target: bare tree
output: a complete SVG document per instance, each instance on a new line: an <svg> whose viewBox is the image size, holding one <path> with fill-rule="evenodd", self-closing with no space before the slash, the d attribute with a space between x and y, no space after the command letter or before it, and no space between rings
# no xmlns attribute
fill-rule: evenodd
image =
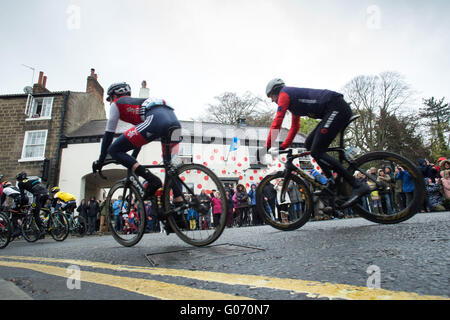
<svg viewBox="0 0 450 320"><path fill-rule="evenodd" d="M382 150L387 148L388 144L389 121L386 120L390 117L398 115L401 111L402 107L405 107L412 102L412 91L401 74L394 72L384 72L378 75L364 75L356 77L349 82L343 89L345 97L360 116L356 123L349 130L349 136L357 146L366 151Z"/></svg>
<svg viewBox="0 0 450 320"><path fill-rule="evenodd" d="M238 123L240 119L246 119L248 125L252 125L263 126L270 125L275 113L270 110L266 101L263 99L249 92L247 92L241 96L232 92L226 92L214 98L218 102L214 104L209 104L206 110L206 115L201 120L211 121L223 124L232 124L234 125Z"/></svg>

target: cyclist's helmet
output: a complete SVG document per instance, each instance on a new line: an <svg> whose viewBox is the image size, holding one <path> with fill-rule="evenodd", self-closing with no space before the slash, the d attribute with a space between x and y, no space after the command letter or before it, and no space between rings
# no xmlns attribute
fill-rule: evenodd
<svg viewBox="0 0 450 320"><path fill-rule="evenodd" d="M56 193L60 191L60 188L58 186L54 186L56 187L51 188L51 193Z"/></svg>
<svg viewBox="0 0 450 320"><path fill-rule="evenodd" d="M26 178L27 180L27 174L25 172L21 172L16 175L16 180L21 181L25 180Z"/></svg>
<svg viewBox="0 0 450 320"><path fill-rule="evenodd" d="M266 88L266 94L268 97L272 94L274 93L278 93L284 86L285 88L285 84L283 80L279 78L274 78L276 79L272 79L268 84Z"/></svg>
<svg viewBox="0 0 450 320"><path fill-rule="evenodd" d="M119 83L115 83L109 86L107 93L107 98L106 100L110 102L112 98L113 95L122 96L130 96L131 94L131 88L127 83L123 82Z"/></svg>
<svg viewBox="0 0 450 320"><path fill-rule="evenodd" d="M13 184L9 181L5 181L3 182L2 183L2 184L4 188L9 187L13 186L11 185Z"/></svg>

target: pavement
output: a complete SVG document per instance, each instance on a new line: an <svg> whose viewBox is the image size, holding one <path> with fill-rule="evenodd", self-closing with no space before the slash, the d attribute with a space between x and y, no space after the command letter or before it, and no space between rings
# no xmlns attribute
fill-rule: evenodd
<svg viewBox="0 0 450 320"><path fill-rule="evenodd" d="M22 290L16 285L13 282L4 280L0 278L0 300L33 300L29 295Z"/></svg>

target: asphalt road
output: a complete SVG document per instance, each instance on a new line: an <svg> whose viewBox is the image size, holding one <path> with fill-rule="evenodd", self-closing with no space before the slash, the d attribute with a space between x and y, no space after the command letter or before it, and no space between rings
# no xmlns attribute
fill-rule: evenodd
<svg viewBox="0 0 450 320"><path fill-rule="evenodd" d="M152 300L156 299L211 300L251 299L262 300L351 299L409 299L449 299L449 288L448 284L450 212L436 213L418 214L408 221L395 225L378 225L360 218L312 222L295 231L283 232L267 226L226 229L221 238L209 247L200 249L185 244L174 235L156 234L146 234L139 244L131 248L122 247L110 236L92 236L81 238L69 238L62 242L55 242L49 237L34 243L28 243L22 240L12 242L0 253L0 299L73 300Z"/></svg>

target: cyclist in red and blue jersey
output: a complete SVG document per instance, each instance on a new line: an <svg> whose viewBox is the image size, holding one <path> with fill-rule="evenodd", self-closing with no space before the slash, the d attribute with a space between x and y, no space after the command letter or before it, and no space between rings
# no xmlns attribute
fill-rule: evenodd
<svg viewBox="0 0 450 320"><path fill-rule="evenodd" d="M169 128L177 127L181 129L181 125L175 114L174 109L163 100L152 99L132 98L130 87L126 82L112 84L107 91L107 101L111 103L110 114L107 123L101 147L101 152L98 160L93 163L93 172L101 170L106 157L109 152L112 158L120 163L148 182L147 192L147 196L153 196L158 189L162 187L162 183L160 179L145 168L136 160L138 154L142 146L159 138L167 136ZM135 125L113 141L113 139L119 120ZM131 156L127 152L131 150L134 150Z"/></svg>
<svg viewBox="0 0 450 320"><path fill-rule="evenodd" d="M266 88L266 94L274 102L278 104L278 108L276 116L271 126L265 149L270 149L277 137L280 130L287 111L290 111L292 115L292 124L285 141L280 145L280 149L286 149L291 145L300 127L300 116L306 116L321 120L305 141L305 148L311 152L311 156L317 161L326 176L332 181L331 169L337 172L353 186L353 193L342 207L348 207L355 203L361 196L371 191L370 187L366 184L359 183L337 160L326 153L327 150L332 142L348 122L352 115L352 111L349 105L344 99L342 94L333 91L316 89L305 88L287 87L282 79L277 78L270 81Z"/></svg>

